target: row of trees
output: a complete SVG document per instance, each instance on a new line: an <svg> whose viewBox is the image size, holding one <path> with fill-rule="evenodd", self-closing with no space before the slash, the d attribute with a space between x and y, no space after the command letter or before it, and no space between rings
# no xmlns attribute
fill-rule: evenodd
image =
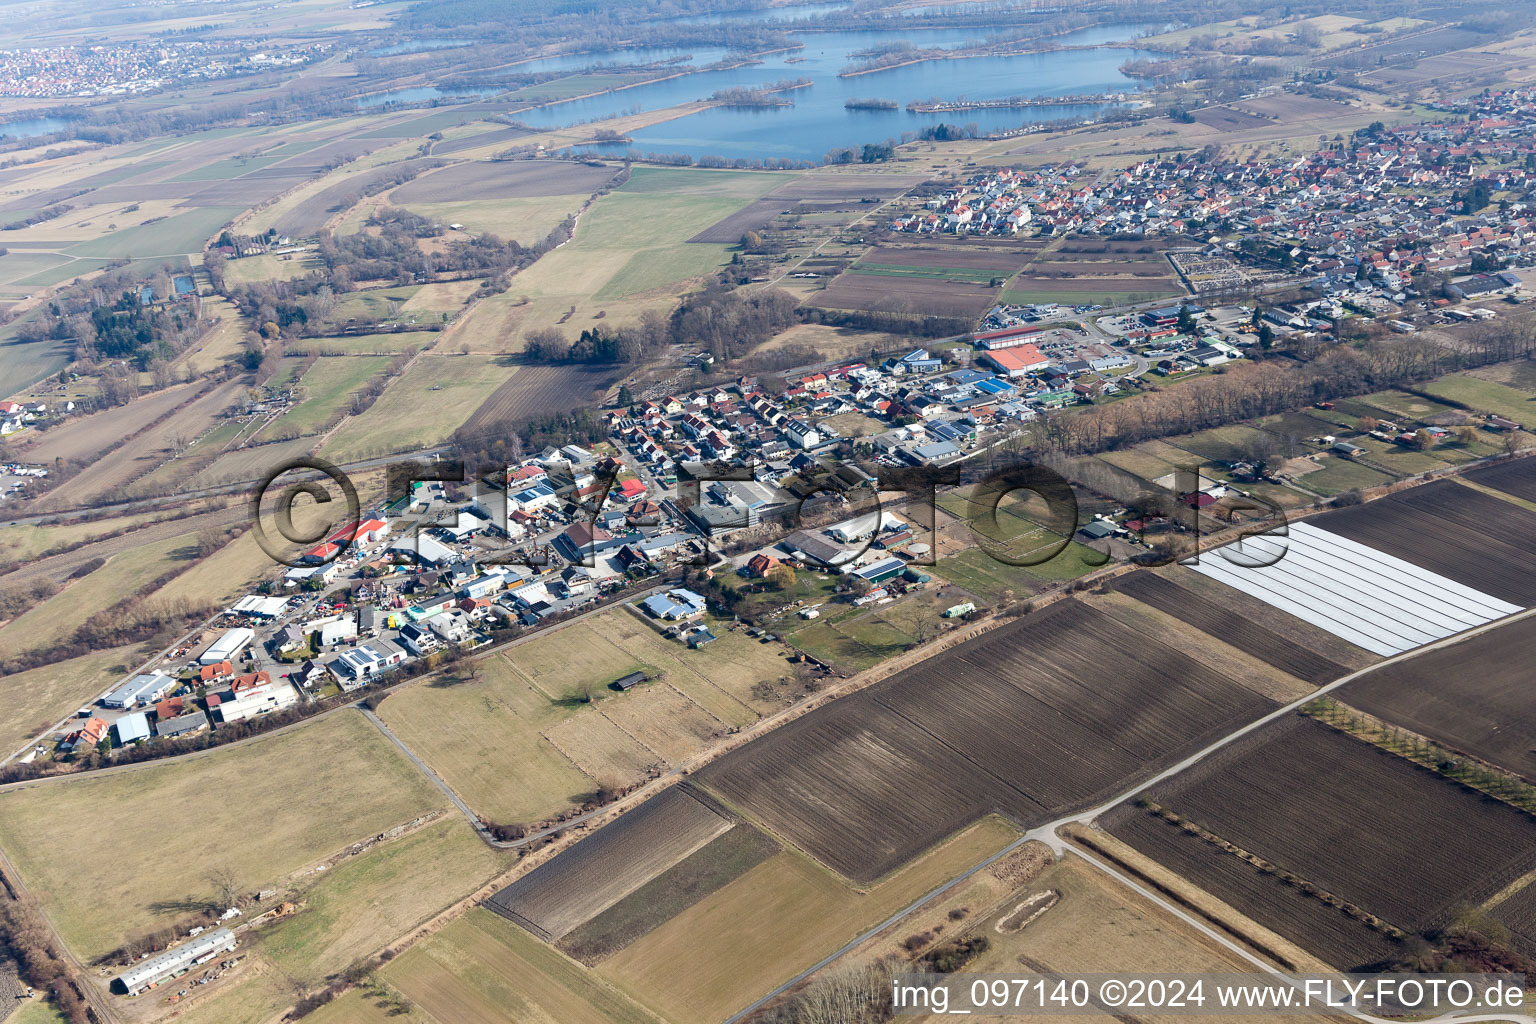
<svg viewBox="0 0 1536 1024"><path fill-rule="evenodd" d="M53 934L40 910L28 899L12 900L0 896L0 947L17 960L22 979L32 986L50 993L57 1007L71 1024L85 1024L92 1019L75 981L72 969L55 941Z"/></svg>
<svg viewBox="0 0 1536 1024"><path fill-rule="evenodd" d="M1035 426L1033 441L1038 447L1070 454L1090 454L1173 434L1187 433L1300 408L1319 401L1415 384L1453 371L1536 355L1536 320L1507 320L1464 333L1455 348L1425 337L1375 339L1323 349L1305 363L1279 359L1233 365L1225 372L1127 398L1119 402L1048 417Z"/></svg>

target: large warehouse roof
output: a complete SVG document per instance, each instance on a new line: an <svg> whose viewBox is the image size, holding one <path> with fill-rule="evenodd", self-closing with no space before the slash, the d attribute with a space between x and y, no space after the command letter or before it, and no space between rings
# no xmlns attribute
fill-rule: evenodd
<svg viewBox="0 0 1536 1024"><path fill-rule="evenodd" d="M1245 537L1241 547L1249 556L1285 552L1273 565L1254 567L1233 564L1220 550L1203 554L1192 568L1381 656L1397 654L1522 610L1518 607L1380 551L1303 522L1290 525L1288 536Z"/></svg>

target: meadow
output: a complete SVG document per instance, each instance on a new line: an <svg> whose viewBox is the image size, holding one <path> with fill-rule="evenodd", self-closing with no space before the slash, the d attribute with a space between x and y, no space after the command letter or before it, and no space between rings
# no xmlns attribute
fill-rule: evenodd
<svg viewBox="0 0 1536 1024"><path fill-rule="evenodd" d="M208 904L210 872L227 868L247 890L277 883L351 844L444 806L445 798L362 715L347 711L235 747L50 783L37 783L0 793L0 845L28 888L40 899L72 953L90 961L117 947L127 935Z"/></svg>
<svg viewBox="0 0 1536 1024"><path fill-rule="evenodd" d="M265 433L274 437L300 436L315 433L346 412L351 397L384 370L390 361L387 357L329 357L317 359L297 384L304 390L302 399L274 422Z"/></svg>
<svg viewBox="0 0 1536 1024"><path fill-rule="evenodd" d="M600 785L629 785L641 780L654 764L675 764L699 752L728 728L753 722L770 706L752 694L755 684L787 675L784 647L758 644L743 635L727 633L714 644L695 651L661 637L622 609L613 609L480 661L478 678L460 673L398 691L379 710L394 731L479 813L503 823L538 821L582 802ZM613 681L636 670L657 678L622 694L608 687Z"/></svg>
<svg viewBox="0 0 1536 1024"><path fill-rule="evenodd" d="M364 412L347 420L322 448L322 455L337 462L387 453L422 449L445 441L513 371L503 360L477 355L449 357L423 353L401 376L392 381L381 396Z"/></svg>

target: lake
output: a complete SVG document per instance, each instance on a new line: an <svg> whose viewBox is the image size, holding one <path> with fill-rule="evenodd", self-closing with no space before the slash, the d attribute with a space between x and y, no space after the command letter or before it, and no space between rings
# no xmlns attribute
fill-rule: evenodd
<svg viewBox="0 0 1536 1024"><path fill-rule="evenodd" d="M907 102L932 98L984 100L1010 97L1134 92L1140 85L1117 70L1127 60L1163 56L1149 51L1100 44L1133 38L1153 26L1123 25L1098 28L1061 37L1060 43L1095 48L1033 54L926 61L849 78L837 77L856 52L896 40L951 48L977 40L972 30L858 31L804 33L804 49L767 56L762 64L729 70L702 72L593 97L512 112L514 118L540 128L560 127L699 100L722 88L763 86L781 79L811 78L813 85L784 94L794 106L748 109L718 107L633 132L631 148L643 152L738 158L781 158L818 161L831 149L880 142L936 123L975 124L984 132L1016 129L1024 125L1087 116L1102 108L1098 105L976 110L938 114L908 113ZM694 65L718 59L725 54L695 50L612 51L552 59L519 66L573 69L597 63L632 63L692 52ZM843 104L854 97L896 100L898 110L847 110ZM627 147L610 145L603 152L621 152Z"/></svg>
<svg viewBox="0 0 1536 1024"><path fill-rule="evenodd" d="M48 117L42 117L8 122L0 124L0 138L20 139L49 134L66 130L72 126L68 119Z"/></svg>

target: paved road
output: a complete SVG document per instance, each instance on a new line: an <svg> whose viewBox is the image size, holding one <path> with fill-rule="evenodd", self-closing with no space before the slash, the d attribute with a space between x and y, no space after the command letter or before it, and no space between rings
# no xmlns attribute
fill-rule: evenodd
<svg viewBox="0 0 1536 1024"><path fill-rule="evenodd" d="M1032 828L998 852L924 895L726 1020L724 1024L734 1024L869 940L873 937L993 863L1031 841L1046 843L1059 857L1070 850L1058 831L1067 825L1091 825L1100 815L1158 784L1186 770L1234 742L1277 720L1292 714L1304 705L1365 675L1451 645L1536 614L1536 607L1517 614L1392 657L1344 676L1278 708L1218 739L1199 751L1094 807ZM1478 1019L1495 1020L1532 1020L1528 1017L1500 1015ZM1380 1019L1359 1013L1348 1013L1360 1019L1375 1022Z"/></svg>

